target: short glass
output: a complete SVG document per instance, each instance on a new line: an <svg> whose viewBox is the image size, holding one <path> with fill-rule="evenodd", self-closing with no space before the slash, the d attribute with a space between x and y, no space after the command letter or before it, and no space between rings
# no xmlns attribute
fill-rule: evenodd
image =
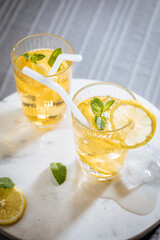
<svg viewBox="0 0 160 240"><path fill-rule="evenodd" d="M19 41L13 48L11 53L11 57L14 73L17 89L21 102L23 111L26 116L30 121L38 126L42 127L53 126L57 122L63 117L66 105L60 96L53 90L37 82L31 78L22 73L21 69L16 65L16 60L22 55L27 52L32 50L49 49L53 50L57 48L61 48L63 53L69 53L73 54L74 51L71 45L64 39L58 36L50 34L36 34L27 37ZM69 92L72 76L73 70L73 66L72 62L67 62L69 63L68 67L64 70L53 75L57 77L55 81L59 84L68 92Z"/></svg>
<svg viewBox="0 0 160 240"><path fill-rule="evenodd" d="M122 167L126 158L128 150L122 146L123 139L125 138L132 124L130 123L120 129L104 131L105 130L101 131L97 129L89 128L85 126L77 119L76 119L72 113L73 128L76 148L79 156L80 163L85 174L93 178L100 180L105 180L113 177L118 174ZM108 96L122 100L127 99L136 99L134 95L129 91L125 88L115 84L103 82L95 83L94 84L88 85L82 88L74 95L73 100L77 106L86 99L93 97Z"/></svg>

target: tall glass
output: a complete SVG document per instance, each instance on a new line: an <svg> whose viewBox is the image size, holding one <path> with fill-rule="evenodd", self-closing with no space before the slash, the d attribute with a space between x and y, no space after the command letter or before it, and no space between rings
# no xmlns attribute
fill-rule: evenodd
<svg viewBox="0 0 160 240"><path fill-rule="evenodd" d="M50 34L37 34L35 35L29 36L23 39L16 44L12 49L11 56L16 84L19 95L24 113L29 120L33 123L39 126L44 127L53 125L57 122L63 117L66 105L60 96L53 90L37 82L33 79L29 77L22 73L22 69L17 66L17 59L22 55L27 52L32 50L51 49L53 50L57 48L61 48L63 53L69 53L73 54L74 51L71 45L64 39L58 36ZM64 70L55 74L56 77L55 81L59 84L68 92L69 92L71 80L72 78L73 66L72 62L68 62L68 67Z"/></svg>
<svg viewBox="0 0 160 240"><path fill-rule="evenodd" d="M84 173L90 176L99 180L105 180L114 176L118 174L123 165L126 158L127 153L127 149L123 147L123 141L127 135L128 131L132 124L130 123L123 127L124 128L114 130L102 131L84 126L79 120L75 118L73 114L72 115L75 143L81 165ZM136 99L132 93L126 89L118 85L110 83L101 82L89 85L82 88L74 95L73 100L77 106L85 100L93 97L108 96L122 100L127 99Z"/></svg>

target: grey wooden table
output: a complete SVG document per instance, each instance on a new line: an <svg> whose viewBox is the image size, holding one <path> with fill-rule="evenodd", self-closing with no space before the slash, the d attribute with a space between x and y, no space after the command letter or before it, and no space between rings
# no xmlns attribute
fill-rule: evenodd
<svg viewBox="0 0 160 240"><path fill-rule="evenodd" d="M113 82L124 86L146 98L160 109L160 0L65 0L0 0L0 100L12 93L16 90L10 58L10 53L14 44L25 36L37 33L52 33L66 38L72 45L76 53L81 53L83 56L83 62L74 65L74 77L83 78L87 78L104 81ZM143 239L155 240L160 239L160 226ZM7 239L0 234L0 239Z"/></svg>

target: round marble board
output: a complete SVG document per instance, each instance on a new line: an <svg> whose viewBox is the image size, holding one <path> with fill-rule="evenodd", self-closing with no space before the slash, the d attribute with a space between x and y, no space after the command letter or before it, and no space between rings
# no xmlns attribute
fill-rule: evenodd
<svg viewBox="0 0 160 240"><path fill-rule="evenodd" d="M64 119L58 123L56 127L51 130L38 129L34 126L28 123L22 112L17 92L3 100L0 104L1 111L0 116L0 125L5 137L3 140L3 145L0 150L0 176L5 176L9 177L15 182L16 186L24 192L26 199L26 208L23 217L15 224L8 226L0 227L0 232L12 239L49 240L62 240L83 239L90 240L123 239L138 238L144 235L157 225L160 219L160 195L158 198L153 211L147 215L143 216L137 215L125 210L111 199L104 199L98 196L93 196L83 192L80 188L81 174L83 174L79 166L76 155L74 143L70 112L67 109ZM54 179L49 167L50 163L55 161L64 163L67 167L67 177L66 182L59 186ZM78 89L96 81L81 79L73 79L71 89L72 96ZM158 118L160 115L160 111L150 103L136 94L137 99L149 107L155 114Z"/></svg>

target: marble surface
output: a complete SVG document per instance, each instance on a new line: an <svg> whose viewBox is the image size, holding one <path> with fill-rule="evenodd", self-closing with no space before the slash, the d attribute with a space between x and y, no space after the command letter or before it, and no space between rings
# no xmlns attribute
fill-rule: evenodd
<svg viewBox="0 0 160 240"><path fill-rule="evenodd" d="M144 235L159 223L160 219L160 198L159 196L152 212L143 216L138 215L125 210L112 200L103 198L97 195L93 195L83 191L81 187L81 181L84 176L79 166L75 150L70 114L67 110L63 120L52 130L38 129L28 123L22 112L18 98L17 92L0 103L1 112L0 127L1 125L0 156L0 176L9 176L24 193L26 198L26 209L21 220L11 226L1 227L0 232L12 238L24 239L22 240L30 239L49 240L54 239L58 240L69 239L85 239L90 240L105 239L111 239L116 240L123 239L138 238ZM67 179L64 184L58 186L53 177L49 168L49 164L54 161L64 163L67 167ZM71 94L82 86L92 82L78 79L72 81L72 89ZM159 118L160 114L158 109L142 98L138 96L137 98L148 106Z"/></svg>

